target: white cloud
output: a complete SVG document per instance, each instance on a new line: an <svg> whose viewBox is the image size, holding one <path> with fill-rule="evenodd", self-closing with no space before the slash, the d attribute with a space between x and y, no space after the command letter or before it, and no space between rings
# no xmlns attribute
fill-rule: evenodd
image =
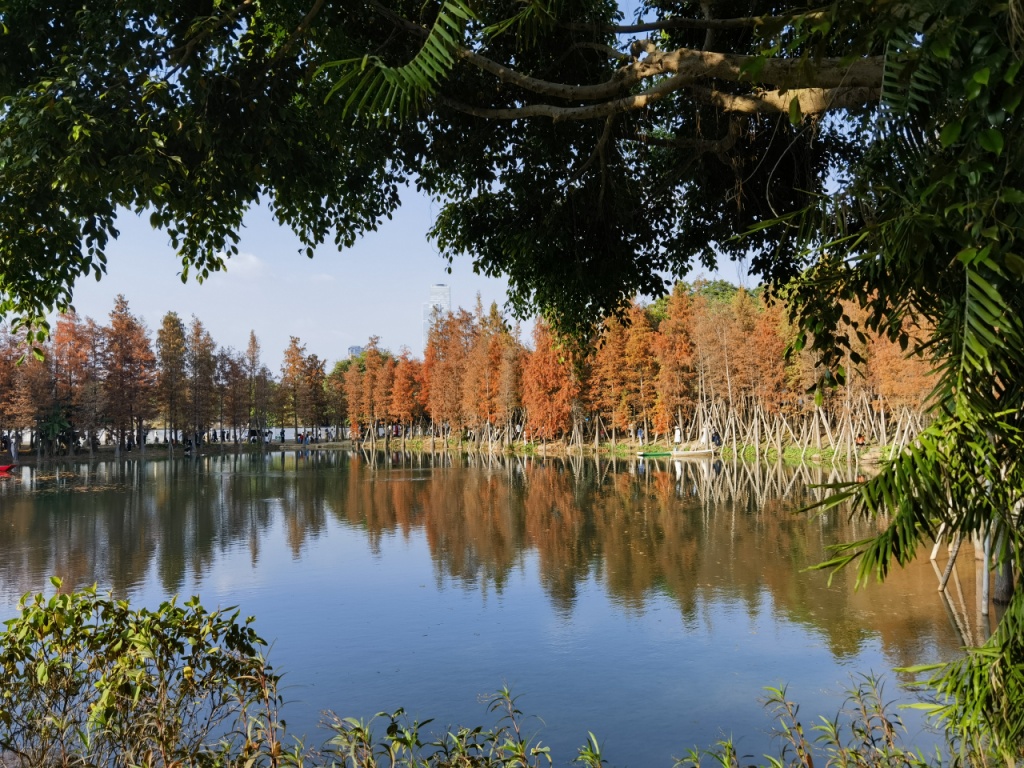
<svg viewBox="0 0 1024 768"><path fill-rule="evenodd" d="M211 275L210 281L219 281L232 279L255 280L261 279L266 273L266 267L265 262L255 255L248 252L239 252L238 254L225 260L225 271Z"/></svg>

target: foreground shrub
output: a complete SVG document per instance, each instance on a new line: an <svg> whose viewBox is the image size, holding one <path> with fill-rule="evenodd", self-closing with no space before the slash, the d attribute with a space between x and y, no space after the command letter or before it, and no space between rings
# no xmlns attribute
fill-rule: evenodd
<svg viewBox="0 0 1024 768"><path fill-rule="evenodd" d="M19 605L20 616L8 622L0 644L0 761L5 766L175 766L249 764L275 764L280 760L277 678L262 656L263 643L251 626L251 618L239 623L238 613L208 612L194 598L181 606L170 600L154 611L130 609L127 602L101 595L93 588L67 594L25 596Z"/></svg>
<svg viewBox="0 0 1024 768"><path fill-rule="evenodd" d="M762 763L769 768L815 768L815 761L830 768L924 768L930 764L942 765L942 755L937 753L931 764L920 751L902 746L902 736L905 732L901 719L884 700L882 684L873 676L861 676L847 692L846 704L832 720L822 717L807 729L799 717L799 706L789 699L784 688L768 688L766 706L776 718L774 733L780 744L777 756L766 755ZM675 768L701 768L707 763L718 768L740 768L748 758L740 758L731 741L721 741L711 750L692 750L682 759L677 761Z"/></svg>
<svg viewBox="0 0 1024 768"><path fill-rule="evenodd" d="M489 712L500 714L496 726L489 731L479 727L450 729L432 741L423 742L421 731L432 720L418 721L409 719L401 709L393 713L379 712L369 721L331 716L326 725L334 734L326 744L321 754L332 765L340 764L350 768L547 768L553 764L549 749L523 729L524 718L509 690L503 689L487 699ZM588 743L579 749L576 761L584 764L584 768L600 768L604 763L596 737L590 733ZM377 724L384 724L384 734L377 734L374 729Z"/></svg>

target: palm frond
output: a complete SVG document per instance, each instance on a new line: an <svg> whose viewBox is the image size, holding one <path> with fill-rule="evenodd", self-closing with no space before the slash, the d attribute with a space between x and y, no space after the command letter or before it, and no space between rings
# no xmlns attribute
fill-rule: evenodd
<svg viewBox="0 0 1024 768"><path fill-rule="evenodd" d="M522 44L533 44L536 40L541 29L554 23L558 17L560 0L522 0L523 8L517 13L511 17L485 27L484 32L488 37L494 37L514 31Z"/></svg>
<svg viewBox="0 0 1024 768"><path fill-rule="evenodd" d="M392 116L403 122L417 114L428 97L435 93L437 85L448 76L455 64L456 51L463 45L466 23L477 18L466 0L443 0L435 21L418 52L407 64L397 67L388 66L378 57L368 55L361 58L333 61L323 65L319 70L340 69L341 74L327 95L328 100L342 90L348 90L343 112L347 115L359 115L370 119L383 120Z"/></svg>
<svg viewBox="0 0 1024 768"><path fill-rule="evenodd" d="M885 46L881 96L881 129L891 138L897 139L897 144L915 160L932 139L923 128L923 121L916 118L927 115L935 101L944 98L946 91L944 79L929 56L923 55L924 39L924 17L908 19L903 27L893 30Z"/></svg>

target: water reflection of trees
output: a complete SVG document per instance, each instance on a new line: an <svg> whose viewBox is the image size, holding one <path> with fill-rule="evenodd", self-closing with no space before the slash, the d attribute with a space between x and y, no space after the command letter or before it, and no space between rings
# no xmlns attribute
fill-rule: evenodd
<svg viewBox="0 0 1024 768"><path fill-rule="evenodd" d="M70 585L98 582L126 594L152 571L169 594L200 581L222 552L243 547L255 563L263 548L280 546L270 532L277 525L295 558L334 521L363 534L372 550L379 551L384 536L424 534L434 560L436 578L501 591L528 552L536 556L543 588L559 611L572 612L582 583L597 580L624 610L642 612L654 594L667 595L677 604L685 623L696 623L712 600L730 599L752 616L769 609L817 630L835 655L851 655L876 631L898 657L908 659L942 614L928 565L894 574L884 589L851 590L852 573L840 573L833 589L826 589L826 574L801 572L826 556L829 543L863 537L871 532L839 511L812 518L796 512L824 492L819 486L841 478L824 470L700 462L459 457L440 455L353 455L307 452L260 455L228 454L191 461L144 460L78 467L59 478L40 472L0 487L0 522L7 534L0 540L0 574L8 596L40 587L50 573L60 573Z"/></svg>

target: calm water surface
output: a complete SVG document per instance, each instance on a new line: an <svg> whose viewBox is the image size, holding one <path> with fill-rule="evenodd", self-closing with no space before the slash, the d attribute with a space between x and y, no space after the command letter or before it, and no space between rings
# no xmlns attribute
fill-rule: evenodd
<svg viewBox="0 0 1024 768"><path fill-rule="evenodd" d="M207 607L237 605L272 645L270 660L285 676L286 716L292 732L312 732L325 709L360 718L399 707L441 726L491 723L480 697L508 684L532 718L529 726L565 766L590 729L600 738L612 766L670 766L687 748L734 736L742 755L769 751L771 721L760 704L764 686L786 684L808 720L839 710L852 673L885 673L890 697L903 699L893 667L955 658L963 642L926 558L879 586L853 591L851 574L840 574L828 588L826 575L803 570L824 558L830 544L871 534L836 511L820 517L797 513L830 477L812 471L725 464L380 456L283 452L167 460L151 450L149 460L26 468L0 482L0 618L10 617L23 592L45 590L53 573L75 587L95 583L139 604L155 605L170 595L199 595ZM961 590L973 599L973 560L960 554ZM914 720L912 741L927 741Z"/></svg>

